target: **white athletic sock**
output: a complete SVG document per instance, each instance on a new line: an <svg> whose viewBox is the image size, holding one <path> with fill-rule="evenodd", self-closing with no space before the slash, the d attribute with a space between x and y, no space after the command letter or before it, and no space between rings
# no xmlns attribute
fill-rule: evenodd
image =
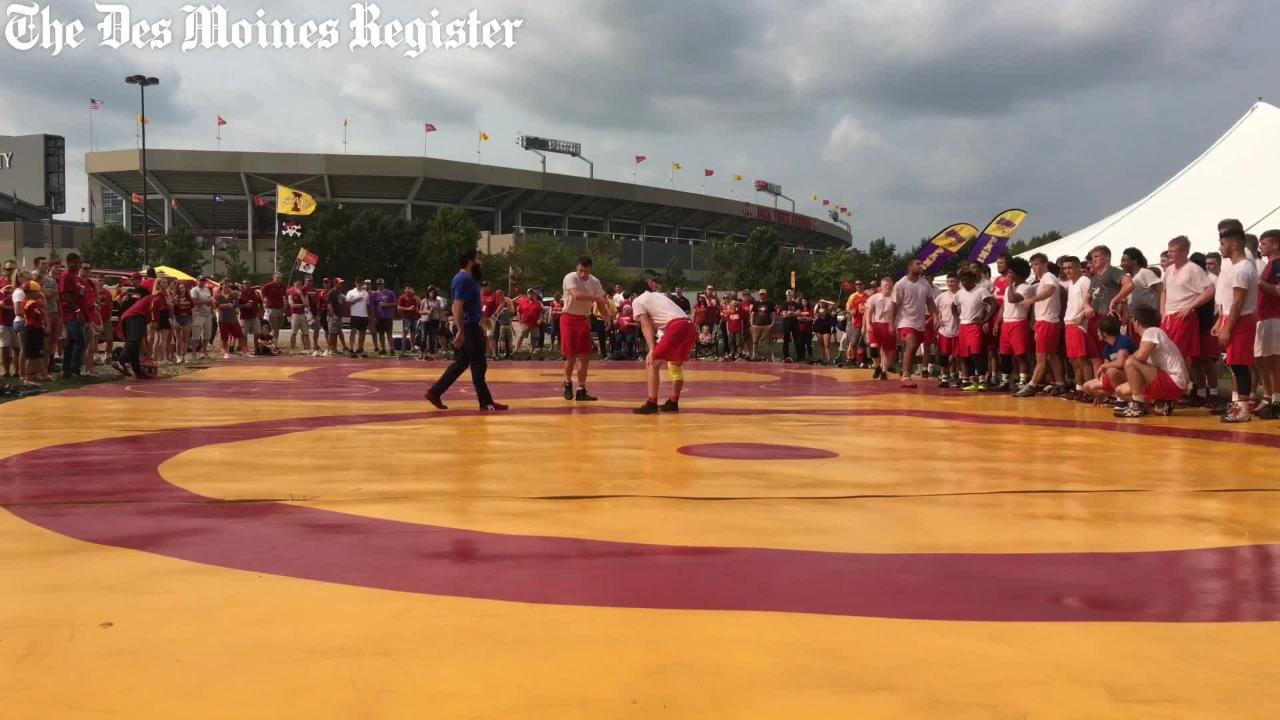
<svg viewBox="0 0 1280 720"><path fill-rule="evenodd" d="M1233 403L1240 403L1240 397L1238 392L1233 391L1231 395Z"/></svg>
<svg viewBox="0 0 1280 720"><path fill-rule="evenodd" d="M1133 401L1140 404L1145 404L1145 395L1136 393L1133 396Z"/></svg>
<svg viewBox="0 0 1280 720"><path fill-rule="evenodd" d="M1280 403L1280 393L1273 393L1271 396L1272 403Z"/></svg>

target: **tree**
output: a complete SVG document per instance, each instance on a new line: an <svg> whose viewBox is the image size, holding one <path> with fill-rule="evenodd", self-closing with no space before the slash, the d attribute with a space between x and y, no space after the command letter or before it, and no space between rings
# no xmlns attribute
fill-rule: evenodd
<svg viewBox="0 0 1280 720"><path fill-rule="evenodd" d="M249 278L250 272L250 267L243 259L239 247L234 241L224 246L219 246L217 256L224 264L222 276L238 282Z"/></svg>
<svg viewBox="0 0 1280 720"><path fill-rule="evenodd" d="M663 271L657 275L658 282L668 291L674 291L675 288L684 288L687 284L687 278L683 268L678 258L671 258L668 262Z"/></svg>
<svg viewBox="0 0 1280 720"><path fill-rule="evenodd" d="M839 302L847 293L842 286L843 281L866 280L868 263L866 254L856 249L848 250L840 249L826 252L802 274L798 283L800 289L810 300L829 299Z"/></svg>
<svg viewBox="0 0 1280 720"><path fill-rule="evenodd" d="M881 277L896 277L904 271L907 260L915 254L914 252L899 255L894 246L888 243L883 236L872 241L869 245L867 255L868 266L866 279L869 283L878 284Z"/></svg>
<svg viewBox="0 0 1280 720"><path fill-rule="evenodd" d="M437 285L446 294L452 278L459 269L459 259L463 252L477 248L480 233L470 215L462 208L446 207L438 210L427 228L419 261L418 276L423 277L428 285ZM487 273L492 277L495 269L486 266Z"/></svg>
<svg viewBox="0 0 1280 720"><path fill-rule="evenodd" d="M581 252L553 234L534 234L521 237L509 251L486 258L485 265L495 285L505 287L508 270L515 269L516 284L520 289L537 288L549 296L560 290L564 276L575 268ZM617 242L611 238L598 236L589 240L586 253L593 258L592 272L607 289L617 282L628 288L635 278L623 271L619 263Z"/></svg>
<svg viewBox="0 0 1280 720"><path fill-rule="evenodd" d="M1018 255L1041 246L1055 241L1063 237L1061 233L1055 230L1040 235L1034 236L1028 240L1019 240L1012 243L1009 247L1008 252L1012 255Z"/></svg>
<svg viewBox="0 0 1280 720"><path fill-rule="evenodd" d="M202 273L205 262L203 251L193 229L188 226L172 226L170 231L160 238L152 254L155 264L168 266L194 276Z"/></svg>
<svg viewBox="0 0 1280 720"><path fill-rule="evenodd" d="M709 282L728 288L751 289L765 288L775 292L790 285L790 272L795 267L791 251L782 247L777 231L772 226L756 226L744 241L736 242L726 239L712 241L707 256Z"/></svg>
<svg viewBox="0 0 1280 720"><path fill-rule="evenodd" d="M137 241L122 226L113 224L96 228L90 243L82 249L82 254L86 262L95 267L128 270L135 270L140 268L143 262L141 249Z"/></svg>

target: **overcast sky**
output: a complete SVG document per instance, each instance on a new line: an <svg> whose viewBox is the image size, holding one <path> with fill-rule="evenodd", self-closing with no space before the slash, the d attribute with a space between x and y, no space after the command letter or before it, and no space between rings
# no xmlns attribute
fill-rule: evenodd
<svg viewBox="0 0 1280 720"><path fill-rule="evenodd" d="M650 158L639 169L639 182L666 186L671 161L684 163L676 188L698 191L703 168L715 169L706 191L725 195L732 172L779 182L803 211L820 216L811 192L851 207L857 245L879 236L907 245L955 221L984 225L996 212L1017 205L1031 213L1019 236L1077 229L1143 196L1205 149L1260 97L1280 98L1274 38L1280 27L1280 4L1258 1L1185 2L1074 0L1068 2L881 0L754 2L750 0L573 0L444 2L437 5L445 19L477 8L483 17L524 19L513 49L435 50L412 60L393 50L348 51L350 3L321 0L223 3L238 18L266 9L269 19L342 19L342 45L331 50L217 50L182 54L177 44L158 51L98 48L93 2L59 0L54 15L90 25L89 42L56 58L37 50L18 52L0 39L0 134L53 133L67 137L70 219L86 201L83 156L88 146L88 98L107 103L95 117L98 149L134 148L137 90L124 84L125 75L145 71L163 82L148 93L150 147L214 149L216 113L227 118L222 149L342 153L342 119L349 116L351 154L421 154L424 121L440 127L429 139L430 155L474 162L478 130L490 132L484 163L536 169L537 158L513 145L519 131L581 141L600 178L630 181L634 154ZM182 19L182 1L129 3L137 17ZM432 4L389 0L380 4L385 17L426 17ZM549 170L582 174L581 162L552 155ZM744 182L734 195L753 195Z"/></svg>

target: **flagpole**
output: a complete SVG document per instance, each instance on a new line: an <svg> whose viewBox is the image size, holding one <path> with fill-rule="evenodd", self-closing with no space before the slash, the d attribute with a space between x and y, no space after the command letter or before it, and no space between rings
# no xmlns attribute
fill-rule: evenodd
<svg viewBox="0 0 1280 720"><path fill-rule="evenodd" d="M94 122L93 115L94 111L91 103L89 111L89 115L90 123L89 121L90 131L90 152L94 152Z"/></svg>
<svg viewBox="0 0 1280 720"><path fill-rule="evenodd" d="M278 214L279 199L277 191L277 200L274 209L274 221L273 252L273 265L275 273L279 271L278 256L278 240L280 224L279 223L279 212Z"/></svg>
<svg viewBox="0 0 1280 720"><path fill-rule="evenodd" d="M221 141L221 123L216 122L217 132L217 149L220 153Z"/></svg>
<svg viewBox="0 0 1280 720"><path fill-rule="evenodd" d="M424 133L423 154L424 158L427 154L428 150L428 133L424 124Z"/></svg>
<svg viewBox="0 0 1280 720"><path fill-rule="evenodd" d="M348 150L348 121L344 119L343 133L343 137L344 155L346 155Z"/></svg>
<svg viewBox="0 0 1280 720"><path fill-rule="evenodd" d="M477 148L476 152L477 156L477 164L482 164L481 155L481 136L478 132L477 137Z"/></svg>

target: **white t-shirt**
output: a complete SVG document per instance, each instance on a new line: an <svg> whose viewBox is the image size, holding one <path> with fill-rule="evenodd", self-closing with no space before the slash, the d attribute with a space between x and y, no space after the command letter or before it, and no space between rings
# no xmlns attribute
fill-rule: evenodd
<svg viewBox="0 0 1280 720"><path fill-rule="evenodd" d="M1134 289L1129 298L1129 306L1130 310L1142 307L1147 307L1158 310L1159 304L1160 287L1162 280L1151 268L1142 268L1132 276Z"/></svg>
<svg viewBox="0 0 1280 720"><path fill-rule="evenodd" d="M367 304L369 293L360 288L354 288L346 293L346 300L349 306L351 317L368 317L368 306Z"/></svg>
<svg viewBox="0 0 1280 720"><path fill-rule="evenodd" d="M1056 276L1047 271L1038 278L1036 285L1031 286L1031 296L1033 297L1046 287L1052 287L1053 291L1048 298L1034 303L1035 318L1037 322L1043 322L1056 323L1061 321L1062 313L1062 306L1059 290L1061 284Z"/></svg>
<svg viewBox="0 0 1280 720"><path fill-rule="evenodd" d="M189 296L193 303L192 312L193 316L208 317L211 315L212 307L212 294L209 289L199 286L194 286L189 292Z"/></svg>
<svg viewBox="0 0 1280 720"><path fill-rule="evenodd" d="M925 322L928 306L928 300L931 296L932 287L922 276L912 283L909 276L905 276L894 285L892 298L897 306L896 328L912 328L923 332L925 328Z"/></svg>
<svg viewBox="0 0 1280 720"><path fill-rule="evenodd" d="M638 318L642 315L648 315L651 319L659 332L664 331L670 321L681 319L688 319L688 315L666 294L646 291L632 301L632 312L634 317Z"/></svg>
<svg viewBox="0 0 1280 720"><path fill-rule="evenodd" d="M1258 292L1258 275L1255 263L1249 259L1238 263L1231 263L1224 257L1220 274L1215 287L1215 301L1219 308L1221 317L1227 317L1232 311L1234 303L1234 289L1245 288L1245 299L1239 314L1244 316L1256 313Z"/></svg>
<svg viewBox="0 0 1280 720"><path fill-rule="evenodd" d="M1180 268L1171 265L1166 269L1164 278L1165 316L1177 314L1190 307L1199 297L1205 289L1213 285L1209 275L1205 270L1195 263L1188 261Z"/></svg>
<svg viewBox="0 0 1280 720"><path fill-rule="evenodd" d="M428 296L424 296L419 303L419 316L425 320L438 320L441 307L441 301L440 297L432 298Z"/></svg>
<svg viewBox="0 0 1280 720"><path fill-rule="evenodd" d="M1030 309L1020 303L1008 302L1007 298L1004 300L1002 312L1002 320L1006 322L1025 322L1028 318ZM1023 283L1013 287L1013 293L1024 299L1031 297L1033 293L1033 286L1027 283Z"/></svg>
<svg viewBox="0 0 1280 720"><path fill-rule="evenodd" d="M588 298L605 294L601 283L594 275L590 275L586 280L581 279L575 271L567 274L563 281L564 302L565 304L563 312L570 315L585 316L590 315L594 302ZM571 299L570 289L578 294L578 299Z"/></svg>
<svg viewBox="0 0 1280 720"><path fill-rule="evenodd" d="M958 320L953 309L957 306L957 295L949 290L945 290L935 298L935 304L939 315L938 332L941 336L951 338L958 337Z"/></svg>
<svg viewBox="0 0 1280 720"><path fill-rule="evenodd" d="M894 308L894 302L892 297L881 294L876 294L867 301L867 306L869 309L869 315L871 323L888 323L892 312Z"/></svg>
<svg viewBox="0 0 1280 720"><path fill-rule="evenodd" d="M1189 373L1185 361L1176 345L1168 335L1161 328L1147 328L1141 338L1141 343L1150 343L1154 345L1150 360L1154 366L1167 373L1178 387L1185 390L1189 383Z"/></svg>
<svg viewBox="0 0 1280 720"><path fill-rule="evenodd" d="M1067 302L1063 320L1069 325L1084 325L1085 308L1091 303L1091 283L1088 277L1082 276L1074 281L1070 281L1066 284L1067 292Z"/></svg>
<svg viewBox="0 0 1280 720"><path fill-rule="evenodd" d="M956 294L957 302L960 309L960 324L965 325L980 324L984 310L985 300L992 297L991 292L979 283L973 290L968 290L962 287Z"/></svg>
<svg viewBox="0 0 1280 720"><path fill-rule="evenodd" d="M621 308L625 300L623 292L617 292L612 298L615 306Z"/></svg>
<svg viewBox="0 0 1280 720"><path fill-rule="evenodd" d="M12 297L15 310L15 320L23 317L23 306L27 297L26 291L20 286L26 284L27 280L14 290Z"/></svg>

